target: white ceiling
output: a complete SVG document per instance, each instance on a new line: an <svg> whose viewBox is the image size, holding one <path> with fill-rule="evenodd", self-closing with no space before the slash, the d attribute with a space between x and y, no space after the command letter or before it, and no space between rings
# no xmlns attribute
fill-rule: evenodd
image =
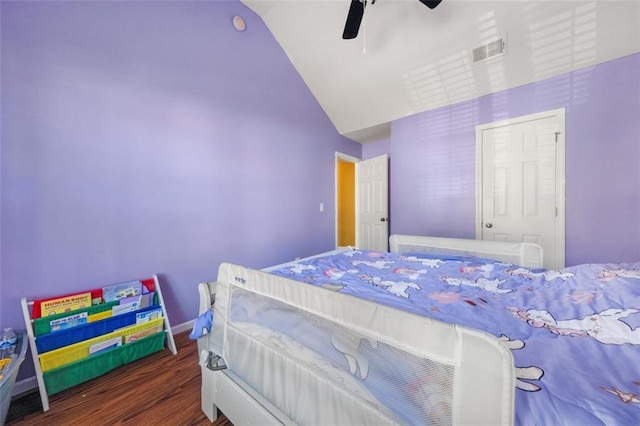
<svg viewBox="0 0 640 426"><path fill-rule="evenodd" d="M390 122L399 118L565 73L640 51L640 0L535 0L531 1L513 0L445 0L433 11L416 0L379 0L367 6L358 38L344 41L341 37L351 0L241 0L261 17L340 133L362 143L390 137ZM507 37L507 54L473 65L471 50L500 37Z"/></svg>

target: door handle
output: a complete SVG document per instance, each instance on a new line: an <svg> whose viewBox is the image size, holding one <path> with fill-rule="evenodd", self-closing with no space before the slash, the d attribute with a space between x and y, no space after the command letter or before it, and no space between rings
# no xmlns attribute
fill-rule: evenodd
<svg viewBox="0 0 640 426"><path fill-rule="evenodd" d="M388 221L388 218L383 218L385 217L381 218L380 219L381 222L385 222Z"/></svg>
<svg viewBox="0 0 640 426"><path fill-rule="evenodd" d="M493 224L491 223L487 223L485 224L486 228L492 228L493 226Z"/></svg>

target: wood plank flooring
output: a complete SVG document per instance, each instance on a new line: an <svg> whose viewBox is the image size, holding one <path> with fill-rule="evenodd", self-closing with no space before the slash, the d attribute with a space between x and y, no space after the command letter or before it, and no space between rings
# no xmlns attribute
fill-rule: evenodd
<svg viewBox="0 0 640 426"><path fill-rule="evenodd" d="M200 403L200 389L201 385L196 342L188 339L188 331L174 336L179 353L175 356L167 349L156 353L114 370L100 377L57 394L50 397L50 408L46 413L42 411L39 394L35 393L13 399L7 418L7 425L89 425L93 426L110 425L203 425L212 425L201 410ZM221 415L213 426L233 426L225 417ZM30 357L23 362L31 362Z"/></svg>

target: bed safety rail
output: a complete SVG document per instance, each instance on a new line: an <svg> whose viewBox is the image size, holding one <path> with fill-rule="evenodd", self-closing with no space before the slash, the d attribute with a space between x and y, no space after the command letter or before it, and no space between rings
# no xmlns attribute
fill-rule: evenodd
<svg viewBox="0 0 640 426"><path fill-rule="evenodd" d="M429 253L450 254L488 258L502 262L509 263L530 268L543 268L543 249L539 244L522 242L518 243L498 241L473 240L465 239L407 235L395 234L390 236L390 251L400 253Z"/></svg>

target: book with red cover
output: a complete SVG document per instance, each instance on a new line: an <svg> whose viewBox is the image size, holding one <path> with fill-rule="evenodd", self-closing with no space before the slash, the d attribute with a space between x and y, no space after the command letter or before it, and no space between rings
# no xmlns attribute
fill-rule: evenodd
<svg viewBox="0 0 640 426"><path fill-rule="evenodd" d="M71 293L59 296L52 297L36 300L33 302L32 315L32 319L40 318L42 315L41 308L42 302L48 302L53 301L59 299L63 299L75 296L84 294L90 292L91 294L92 304L98 304L102 302L102 289L93 289L95 290L86 291Z"/></svg>

